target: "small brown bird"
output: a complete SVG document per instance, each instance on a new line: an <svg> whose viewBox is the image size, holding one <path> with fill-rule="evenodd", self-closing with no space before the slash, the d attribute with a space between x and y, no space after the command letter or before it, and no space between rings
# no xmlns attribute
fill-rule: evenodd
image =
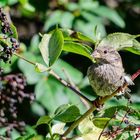
<svg viewBox="0 0 140 140"><path fill-rule="evenodd" d="M92 65L88 68L87 74L89 79L89 81L92 87L96 93L98 95L103 97L111 94L120 87L126 82L130 85L133 84L133 83L130 77L125 74L124 69L122 64L122 60L120 55L114 48L106 46L102 47L97 47L92 54L96 61L96 63Z"/></svg>

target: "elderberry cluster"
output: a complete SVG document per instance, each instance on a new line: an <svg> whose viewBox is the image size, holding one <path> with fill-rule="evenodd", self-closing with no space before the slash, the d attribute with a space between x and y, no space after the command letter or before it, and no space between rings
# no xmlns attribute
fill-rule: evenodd
<svg viewBox="0 0 140 140"><path fill-rule="evenodd" d="M32 93L26 93L25 91L26 81L25 77L21 74L17 74L15 75L11 75L0 77L0 127L7 127L7 136L9 136L12 129L14 128L20 131L22 131L24 127L25 123L23 121L19 121L18 114L19 108L18 108L21 103L26 100L31 101L35 98L34 97Z"/></svg>
<svg viewBox="0 0 140 140"><path fill-rule="evenodd" d="M0 53L0 59L4 61L5 62L7 62L11 57L14 52L19 48L19 44L17 40L13 38L10 38L11 43L12 47L7 46L9 45L3 44L2 48L3 46L3 48ZM9 60L9 62L10 62L10 61Z"/></svg>
<svg viewBox="0 0 140 140"><path fill-rule="evenodd" d="M11 35L13 34L12 30L11 30L9 22L7 20L6 14L4 13L2 8L0 8L0 19L2 23L1 24L1 32L5 34L7 34L7 33Z"/></svg>
<svg viewBox="0 0 140 140"><path fill-rule="evenodd" d="M0 19L1 33L2 35L0 39L0 61L3 60L5 62L9 61L12 55L19 47L19 42L15 39L16 38L10 37L14 34L8 21L5 13L4 13L2 8L0 8ZM11 42L7 44L6 42L8 41Z"/></svg>

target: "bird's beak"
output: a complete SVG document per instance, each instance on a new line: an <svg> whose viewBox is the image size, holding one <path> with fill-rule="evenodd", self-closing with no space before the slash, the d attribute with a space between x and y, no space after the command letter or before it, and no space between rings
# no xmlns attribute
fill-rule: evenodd
<svg viewBox="0 0 140 140"><path fill-rule="evenodd" d="M93 58L97 59L100 58L101 58L100 52L99 54L96 50L92 53Z"/></svg>

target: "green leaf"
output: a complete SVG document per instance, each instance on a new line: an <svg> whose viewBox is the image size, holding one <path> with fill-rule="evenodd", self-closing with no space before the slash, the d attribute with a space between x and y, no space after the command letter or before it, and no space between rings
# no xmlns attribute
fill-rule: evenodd
<svg viewBox="0 0 140 140"><path fill-rule="evenodd" d="M113 47L117 50L126 50L136 54L140 55L140 42L137 41L136 38L140 37L140 35L133 35L125 33L112 33L114 34L109 34L107 37L103 38L97 46L98 47L108 46Z"/></svg>
<svg viewBox="0 0 140 140"><path fill-rule="evenodd" d="M78 106L72 105L61 105L60 108L59 106L55 112L55 115L53 119L66 123L67 122L71 122L75 120L80 116L80 112L79 108L76 107Z"/></svg>
<svg viewBox="0 0 140 140"><path fill-rule="evenodd" d="M63 36L62 32L58 29L56 28L52 34L52 35L49 42L49 47L48 45L49 49L49 66L51 66L58 58L61 53L64 42Z"/></svg>
<svg viewBox="0 0 140 140"><path fill-rule="evenodd" d="M61 30L63 34L64 40L67 41L80 41L78 42L82 41L86 43L90 43L95 44L96 41L87 36L80 32L78 32L68 29L61 29Z"/></svg>
<svg viewBox="0 0 140 140"><path fill-rule="evenodd" d="M82 89L90 85L89 82L89 80L87 76L86 76L82 79L81 84L80 82L78 87L81 89Z"/></svg>
<svg viewBox="0 0 140 140"><path fill-rule="evenodd" d="M11 139L13 140L17 139L20 135L20 134L17 130L13 129L11 133Z"/></svg>
<svg viewBox="0 0 140 140"><path fill-rule="evenodd" d="M108 36L101 40L99 44L98 43L98 47L108 46L113 47L117 50L126 50L136 54L140 55L140 43L135 39L138 38L140 36L139 34L137 35L133 35L126 33L111 33L113 34L109 34Z"/></svg>
<svg viewBox="0 0 140 140"><path fill-rule="evenodd" d="M80 32L76 32L76 34L77 38L83 41L88 42L95 44L96 41L87 36Z"/></svg>
<svg viewBox="0 0 140 140"><path fill-rule="evenodd" d="M58 58L61 53L64 41L63 39L63 35L61 31L59 29L55 29L52 34L53 35L44 34L41 41L39 45L39 48L42 55L43 59L48 66L51 66Z"/></svg>
<svg viewBox="0 0 140 140"><path fill-rule="evenodd" d="M97 1L86 1L86 4L85 1L80 1L80 3L79 4L81 9L84 10L89 10L97 8L99 6L99 2Z"/></svg>
<svg viewBox="0 0 140 140"><path fill-rule="evenodd" d="M8 1L9 0L1 0L0 3L0 7L6 6L6 5Z"/></svg>
<svg viewBox="0 0 140 140"><path fill-rule="evenodd" d="M37 34L35 34L32 38L30 42L30 44L29 51L30 51L35 54L39 52L39 49L38 48L40 40L39 39L39 35Z"/></svg>
<svg viewBox="0 0 140 140"><path fill-rule="evenodd" d="M8 0L8 5L13 5L17 3L19 1L17 0Z"/></svg>
<svg viewBox="0 0 140 140"><path fill-rule="evenodd" d="M4 61L0 61L0 66L4 69L4 73L10 73L13 69L13 67L16 63L18 59L16 56L12 56L11 60L11 64L10 65L7 63L2 62Z"/></svg>
<svg viewBox="0 0 140 140"><path fill-rule="evenodd" d="M127 110L128 113L128 109L130 113L129 114L129 122L136 124L140 124L140 112L135 109L134 108L121 105L122 106L115 106L107 108L104 112L104 115L102 116L112 118L112 115L113 117L116 111L119 112L119 113L120 114L115 117L119 120L112 120L114 121L118 122L116 121L122 121L122 116L124 116Z"/></svg>
<svg viewBox="0 0 140 140"><path fill-rule="evenodd" d="M41 135L35 135L35 136L31 138L33 139L27 139L30 140L44 140L44 137ZM45 140L47 140L46 138Z"/></svg>
<svg viewBox="0 0 140 140"><path fill-rule="evenodd" d="M0 136L6 135L5 134L7 130L7 128L6 127L2 127L0 130Z"/></svg>
<svg viewBox="0 0 140 140"><path fill-rule="evenodd" d="M19 59L18 64L19 69L23 72L27 79L27 83L30 84L34 84L38 82L42 77L44 73L37 74L39 73L35 71L34 66L25 61L21 59ZM36 62L37 58L38 57L29 52L25 52L27 53L22 54L25 58L31 61Z"/></svg>
<svg viewBox="0 0 140 140"><path fill-rule="evenodd" d="M93 123L96 127L100 128L104 128L105 125L107 125L105 124L109 122L110 118L95 118L93 119Z"/></svg>
<svg viewBox="0 0 140 140"><path fill-rule="evenodd" d="M28 140L34 137L34 134L28 134L24 136L22 136L17 138L16 140Z"/></svg>
<svg viewBox="0 0 140 140"><path fill-rule="evenodd" d="M59 114L63 113L63 111L67 109L72 105L68 104L64 104L60 106L56 109L54 113L55 115L59 115Z"/></svg>
<svg viewBox="0 0 140 140"><path fill-rule="evenodd" d="M68 103L68 99L65 93L64 92L65 87L58 81L52 77L51 76L47 78L44 78L43 76L42 80L38 81L37 85L35 87L35 93L37 102L39 102L44 108L48 110L49 113L53 113L56 109L56 108L62 104L62 100L64 104L65 103Z"/></svg>
<svg viewBox="0 0 140 140"><path fill-rule="evenodd" d="M81 103L81 99L78 97L80 96L78 96L71 90L67 88L65 88L65 93L69 101L68 103L74 104L80 103L80 104L78 104L78 108L79 108L81 113L84 113L87 108L86 107L83 103L82 105ZM86 93L85 94L86 96Z"/></svg>
<svg viewBox="0 0 140 140"><path fill-rule="evenodd" d="M46 31L51 27L57 24L59 24L60 20L61 22L62 11L58 10L57 10L53 12L47 19L45 23L44 30Z"/></svg>
<svg viewBox="0 0 140 140"><path fill-rule="evenodd" d="M37 102L33 102L31 105L31 109L33 113L38 115L39 116L44 116L45 114L45 110L43 106Z"/></svg>
<svg viewBox="0 0 140 140"><path fill-rule="evenodd" d="M40 117L35 126L36 127L43 124L49 124L52 119L53 118L51 118L48 116L44 116Z"/></svg>
<svg viewBox="0 0 140 140"><path fill-rule="evenodd" d="M63 67L64 69L68 74L69 75L72 82L77 85L78 84L83 80L83 76L82 72L81 72L66 62L60 59L52 66L52 68L57 74L58 75L62 78L62 79L67 80L67 78L68 78L62 70Z"/></svg>
<svg viewBox="0 0 140 140"><path fill-rule="evenodd" d="M16 28L13 24L10 24L10 27L13 33L12 37L16 39L18 39L18 34Z"/></svg>
<svg viewBox="0 0 140 140"><path fill-rule="evenodd" d="M25 10L29 12L35 12L35 8L30 4L28 0L19 0L20 3L24 9Z"/></svg>
<svg viewBox="0 0 140 140"><path fill-rule="evenodd" d="M82 41L86 43L90 43L95 44L96 41L87 36L80 32L78 32L68 29L61 29L63 36L65 41L75 41L79 42L77 41L81 42L82 42Z"/></svg>
<svg viewBox="0 0 140 140"><path fill-rule="evenodd" d="M112 116L116 113L114 112L122 110L126 111L128 109L127 106L122 105L120 106L115 106L107 108L104 112L104 115L102 116L112 118Z"/></svg>
<svg viewBox="0 0 140 140"><path fill-rule="evenodd" d="M114 10L110 8L103 6L98 6L100 7L96 8L93 10L92 11L100 16L108 18L110 20L115 24L122 28L126 27L125 26L125 23L121 16Z"/></svg>
<svg viewBox="0 0 140 140"><path fill-rule="evenodd" d="M138 55L140 55L140 42L138 42L135 38L133 41L133 46L131 47L127 47L123 48L123 49Z"/></svg>
<svg viewBox="0 0 140 140"><path fill-rule="evenodd" d="M98 45L98 47L108 46L113 47L117 50L119 50L123 48L124 47L132 47L133 45L133 41L134 37L132 37L132 35L126 33L122 33L118 32L119 33L113 33L108 35L104 38L102 39Z"/></svg>
<svg viewBox="0 0 140 140"><path fill-rule="evenodd" d="M78 39L77 39L73 37L72 38L72 33L73 35L74 31L69 29L65 29L61 28L60 31L61 29L64 39L64 41L78 41Z"/></svg>
<svg viewBox="0 0 140 140"><path fill-rule="evenodd" d="M66 51L78 54L88 57L90 60L94 61L92 55L91 57L92 51L92 49L85 45L81 45L80 43L77 43L69 41L65 41L63 48L64 51Z"/></svg>
<svg viewBox="0 0 140 140"><path fill-rule="evenodd" d="M74 15L72 13L68 12L63 12L62 16L61 17L60 25L64 28L72 28L74 17Z"/></svg>
<svg viewBox="0 0 140 140"><path fill-rule="evenodd" d="M54 99L54 94L56 94L52 92L50 84L49 85L48 80L44 79L43 79L39 81L35 87L35 92L36 100L46 109L50 112L52 111L52 113L55 109L55 104L53 103L57 100ZM51 105L51 109L50 107Z"/></svg>
<svg viewBox="0 0 140 140"><path fill-rule="evenodd" d="M78 9L79 9L79 5L77 3L73 2L67 2L69 3L64 6L66 6L66 10L67 9L70 11L74 11Z"/></svg>
<svg viewBox="0 0 140 140"><path fill-rule="evenodd" d="M75 23L74 27L79 31L84 33L85 35L90 37L94 39L96 39L96 36L94 34L94 30L97 25L98 25L99 29L99 30L102 34L101 35L103 38L106 34L105 28L100 17L95 16L92 14L87 13L89 14L86 13L88 12L82 11L82 17L84 17L87 21L88 19L88 22L82 21L84 20L78 19L76 20Z"/></svg>

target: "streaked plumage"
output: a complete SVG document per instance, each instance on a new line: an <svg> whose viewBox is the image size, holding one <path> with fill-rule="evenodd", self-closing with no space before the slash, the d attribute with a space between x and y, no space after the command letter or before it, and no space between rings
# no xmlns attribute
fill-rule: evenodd
<svg viewBox="0 0 140 140"><path fill-rule="evenodd" d="M119 53L117 51L110 47L104 46L106 47L100 47L95 49L92 55L95 59L97 63L94 64L89 67L87 73L89 80L90 83L92 87L96 93L97 95L102 96L110 95L112 93L116 90L118 89L118 87L122 86L126 80L125 78L126 74L124 73L124 69L122 63L121 57Z"/></svg>

